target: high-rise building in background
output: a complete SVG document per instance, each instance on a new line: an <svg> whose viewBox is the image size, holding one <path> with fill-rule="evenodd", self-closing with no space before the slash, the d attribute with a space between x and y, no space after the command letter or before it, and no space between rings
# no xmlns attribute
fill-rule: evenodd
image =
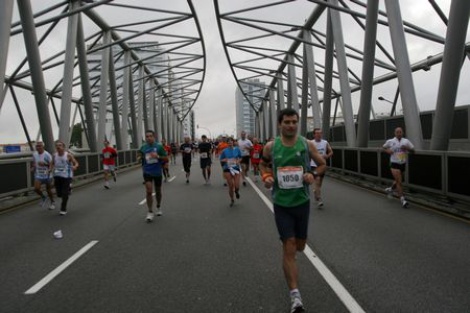
<svg viewBox="0 0 470 313"><path fill-rule="evenodd" d="M261 106L261 98L264 97L266 90L266 85L258 79L252 79L241 83L243 91L238 87L237 87L235 96L236 98L236 136L240 136L239 135L241 131L245 131L249 135L255 135L256 126L255 125L256 119L256 115L255 111L251 105L250 102L254 104L257 109ZM244 93L248 96L246 97L242 94Z"/></svg>

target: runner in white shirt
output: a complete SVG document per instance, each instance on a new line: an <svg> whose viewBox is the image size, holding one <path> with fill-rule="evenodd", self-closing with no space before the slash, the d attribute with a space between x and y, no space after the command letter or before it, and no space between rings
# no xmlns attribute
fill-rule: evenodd
<svg viewBox="0 0 470 313"><path fill-rule="evenodd" d="M79 165L73 155L65 150L65 144L59 140L55 142L56 153L54 153L53 160L52 168L54 179L54 184L58 198L62 198L61 207L59 214L63 216L67 214L67 205L69 197L70 189L71 182L73 177L73 172L77 169Z"/></svg>
<svg viewBox="0 0 470 313"><path fill-rule="evenodd" d="M34 171L34 189L37 194L41 196L41 200L40 205L43 206L46 204L47 198L41 190L41 185L45 184L47 194L50 200L49 207L50 211L55 208L55 204L53 195L52 190L52 183L51 174L52 158L51 154L44 149L44 142L36 142L36 150L33 154L33 160L31 170Z"/></svg>
<svg viewBox="0 0 470 313"><path fill-rule="evenodd" d="M314 136L312 142L316 147L319 154L326 160L330 158L333 154L330 144L326 140L322 139L323 133L320 128L316 128L313 130ZM321 194L321 190L322 184L325 174L324 173L319 175L315 175L314 186L314 191L315 199L317 202L317 208L320 209L322 208L324 204L322 200ZM313 172L317 166L313 159L311 161L311 165Z"/></svg>
<svg viewBox="0 0 470 313"><path fill-rule="evenodd" d="M245 177L247 176L250 166L250 152L253 147L253 145L251 141L250 140L246 138L246 132L242 131L240 135L241 135L241 137L238 141L238 148L240 149L242 158L240 163L241 167L241 174L244 187L245 185L246 187Z"/></svg>
<svg viewBox="0 0 470 313"><path fill-rule="evenodd" d="M403 174L406 168L406 164L408 157L408 153L414 153L414 145L407 139L403 137L403 129L398 126L395 130L395 138L387 140L383 147L385 152L390 155L390 167L392 175L394 178L394 182L391 187L385 189L390 195L395 190L401 202L403 208L408 208L408 203L404 197L402 184L403 178Z"/></svg>

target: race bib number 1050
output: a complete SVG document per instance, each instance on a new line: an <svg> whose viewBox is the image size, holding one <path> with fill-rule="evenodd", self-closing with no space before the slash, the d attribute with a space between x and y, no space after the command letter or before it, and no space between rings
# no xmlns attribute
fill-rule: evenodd
<svg viewBox="0 0 470 313"><path fill-rule="evenodd" d="M303 166L298 166L296 167L279 167L277 170L277 174L278 184L281 189L294 189L303 187Z"/></svg>

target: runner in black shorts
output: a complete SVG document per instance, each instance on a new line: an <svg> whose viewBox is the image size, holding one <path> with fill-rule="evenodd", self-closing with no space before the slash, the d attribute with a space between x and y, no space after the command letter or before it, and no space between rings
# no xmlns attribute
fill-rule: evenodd
<svg viewBox="0 0 470 313"><path fill-rule="evenodd" d="M189 183L190 170L192 158L193 145L190 141L190 137L186 136L184 139L184 143L180 146L180 150L182 154L182 159L184 170L186 174L186 183Z"/></svg>
<svg viewBox="0 0 470 313"><path fill-rule="evenodd" d="M202 138L202 142L198 145L199 154L200 158L200 168L201 166L203 176L205 180L205 184L208 185L210 184L211 168L212 145L212 144L207 141L207 137L206 135L202 135L201 140Z"/></svg>

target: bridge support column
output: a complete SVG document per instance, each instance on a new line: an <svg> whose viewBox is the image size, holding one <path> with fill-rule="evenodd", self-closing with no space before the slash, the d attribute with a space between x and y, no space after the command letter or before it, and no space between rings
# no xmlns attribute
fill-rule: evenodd
<svg viewBox="0 0 470 313"><path fill-rule="evenodd" d="M282 110L282 109L286 108L285 100L284 95L284 87L283 82L282 75L283 74L279 73L277 75L277 93L278 107L278 111Z"/></svg>
<svg viewBox="0 0 470 313"><path fill-rule="evenodd" d="M385 0L385 5L389 23L389 29L390 31L397 70L402 104L404 112L404 116L407 136L413 143L416 149L423 149L423 141L419 111L416 98L412 76L411 69L402 21L399 3L395 0Z"/></svg>
<svg viewBox="0 0 470 313"><path fill-rule="evenodd" d="M114 132L116 144L116 148L119 150L124 150L122 142L121 130L119 110L118 97L116 78L114 63L112 49L110 49L110 53L109 58L110 58L109 69L109 82L111 98L112 110L113 122Z"/></svg>
<svg viewBox="0 0 470 313"><path fill-rule="evenodd" d="M332 26L330 13L328 11L327 18L326 43L325 44L325 63L324 86L323 108L322 125L322 130L327 139L332 139L329 136L331 113L332 87L333 68L334 50L334 46ZM330 9L327 10L330 11Z"/></svg>
<svg viewBox="0 0 470 313"><path fill-rule="evenodd" d="M269 99L270 105L269 103L270 117L270 130L266 139L265 137L266 140L272 137L278 136L277 135L277 112L276 107L275 90L270 89L269 94Z"/></svg>
<svg viewBox="0 0 470 313"><path fill-rule="evenodd" d="M13 11L14 1L12 0L4 0L2 6L2 10L0 10L0 112L2 107L6 88L4 90L4 81L6 69L6 65L8 53L10 38L11 23Z"/></svg>
<svg viewBox="0 0 470 313"><path fill-rule="evenodd" d="M368 0L367 5L367 10L365 34L364 47L364 58L362 72L362 84L359 109L358 114L358 126L357 143L358 147L367 147L369 139L369 128L370 114L372 106L371 105L373 86L374 65L375 59L375 50L377 30L378 13L379 5L378 0Z"/></svg>
<svg viewBox="0 0 470 313"><path fill-rule="evenodd" d="M98 145L102 144L106 137L106 130L107 108L107 96L109 76L110 50L109 46L102 50L101 70L100 85L99 110L98 108ZM111 44L111 35L110 31L106 31L103 35L103 45L107 46Z"/></svg>
<svg viewBox="0 0 470 313"><path fill-rule="evenodd" d="M139 65L138 69L139 73L138 90L137 112L137 128L136 132L139 145L139 147L142 141L143 137L142 133L144 118L146 118L144 115L143 106L144 108L145 89L144 84L145 86L144 79L144 70L143 66Z"/></svg>
<svg viewBox="0 0 470 313"><path fill-rule="evenodd" d="M306 58L305 44L304 44L303 49L303 53L302 76L302 80L301 87L302 85L301 92L302 90L301 101L301 108L299 113L300 115L300 134L304 136L306 136L307 131L308 99L309 98L308 91L308 68Z"/></svg>
<svg viewBox="0 0 470 313"><path fill-rule="evenodd" d="M168 105L168 99L169 98L165 97L163 99L163 112L162 119L163 133L163 138L169 140L168 123L169 108Z"/></svg>
<svg viewBox="0 0 470 313"><path fill-rule="evenodd" d="M163 121L163 106L162 89L161 87L157 87L157 94L156 119L156 127L155 131L157 132L157 137L160 142L164 137L163 134L163 129L162 125Z"/></svg>
<svg viewBox="0 0 470 313"><path fill-rule="evenodd" d="M295 61L294 56L293 54L289 54L287 55L288 67L288 92L287 107L291 108L299 112L299 105L298 98L297 85L295 69Z"/></svg>
<svg viewBox="0 0 470 313"><path fill-rule="evenodd" d="M140 147L141 143L141 136L139 139L138 126L136 118L136 107L135 100L134 83L132 74L132 70L129 66L129 75L128 79L129 85L129 97L130 113L132 129L132 139L133 143L132 146L134 149L138 149Z"/></svg>
<svg viewBox="0 0 470 313"><path fill-rule="evenodd" d="M314 60L313 48L311 44L311 35L309 30L304 30L304 35L303 33L304 41L309 44L304 44L304 62L306 62L307 67L310 90L313 120L314 128L321 128L322 124L321 113L321 109L319 101L317 84L316 79L315 61ZM307 127L305 131L307 133Z"/></svg>
<svg viewBox="0 0 470 313"><path fill-rule="evenodd" d="M75 57L75 53L77 38L78 14L74 14L68 17L68 21L67 36L65 52L64 68L62 92L59 131L59 139L67 146L69 145L71 129L70 121L71 113L72 92L73 84L73 78ZM80 1L71 1L71 4L69 8L70 12L76 9L80 6Z"/></svg>
<svg viewBox="0 0 470 313"><path fill-rule="evenodd" d="M444 51L436 108L433 131L432 130L431 150L448 150L449 143L452 127L455 103L457 93L462 61L465 56L465 39L469 22L470 8L470 2L467 0L453 0L451 4Z"/></svg>
<svg viewBox="0 0 470 313"><path fill-rule="evenodd" d="M26 51L29 66L31 73L31 78L33 87L33 91L35 99L40 127L43 141L44 141L46 150L51 151L55 151L54 140L51 123L47 99L45 84L41 64L38 42L36 34L36 30L30 1L26 0L18 0L17 3L22 25Z"/></svg>
<svg viewBox="0 0 470 313"><path fill-rule="evenodd" d="M342 24L339 11L335 10L329 10L332 26L333 35L339 74L339 78L341 89L341 93L343 101L342 111L345 125L347 146L350 147L355 147L356 143L356 134L354 122L354 117L352 105L351 91L349 83L348 67L346 57L342 27ZM338 0L330 0L331 4L338 6Z"/></svg>
<svg viewBox="0 0 470 313"><path fill-rule="evenodd" d="M155 126L155 82L152 80L150 80L149 83L150 84L148 92L148 100L149 98L148 104L149 102L148 111L148 128L153 130L156 131Z"/></svg>
<svg viewBox="0 0 470 313"><path fill-rule="evenodd" d="M121 117L121 136L122 142L124 149L130 148L128 140L129 136L129 129L130 129L128 121L129 114L130 100L129 101L130 95L130 65L131 55L130 51L124 51L124 60L123 79L122 94Z"/></svg>
<svg viewBox="0 0 470 313"><path fill-rule="evenodd" d="M97 144L96 137L95 120L94 116L90 84L89 77L88 65L88 61L86 53L86 45L84 36L83 27L82 21L80 15L78 19L77 38L77 45L76 43L80 74L83 105L84 103L85 119L86 129L88 144L91 152L97 152Z"/></svg>

